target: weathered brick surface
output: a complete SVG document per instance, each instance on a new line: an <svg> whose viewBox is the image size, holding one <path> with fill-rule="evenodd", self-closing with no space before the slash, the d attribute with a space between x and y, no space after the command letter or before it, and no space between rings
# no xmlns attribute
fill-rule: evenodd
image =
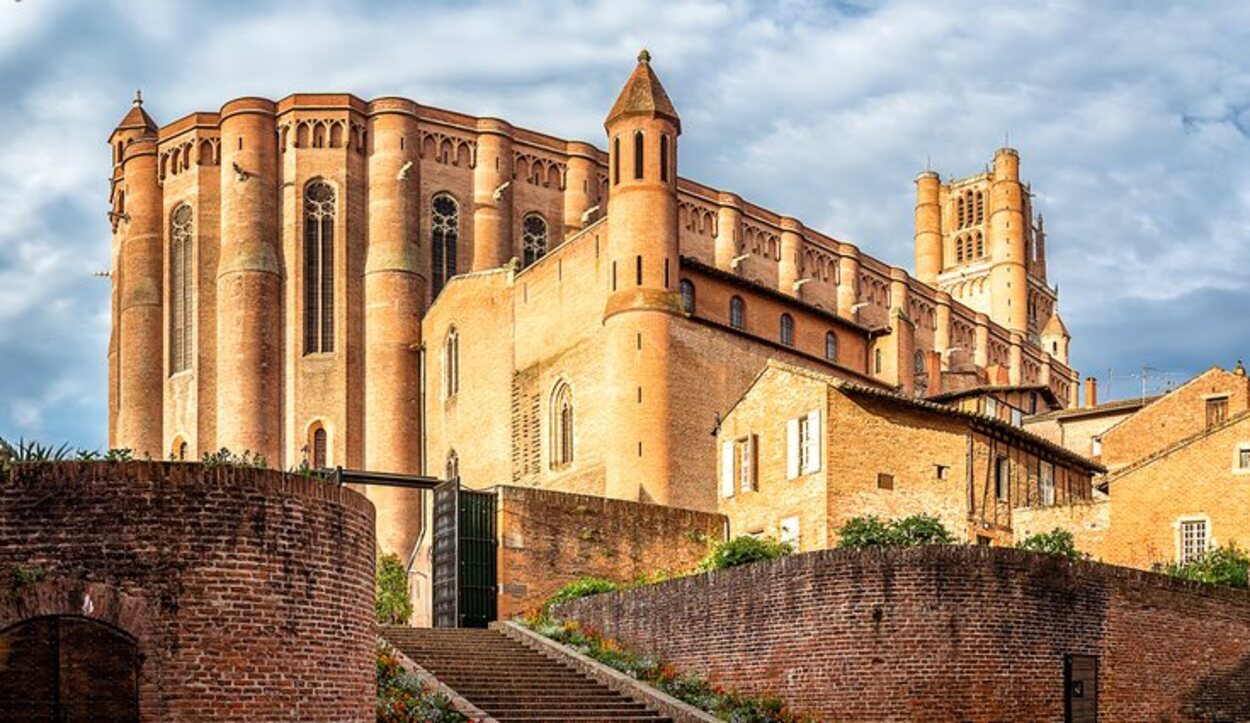
<svg viewBox="0 0 1250 723"><path fill-rule="evenodd" d="M571 602L558 611L629 645L657 653L679 666L740 690L779 695L794 706L825 719L857 721L1063 721L1063 671L1065 654L1097 655L1099 660L1100 721L1250 720L1250 597L1245 592L1197 585L1138 571L1090 563L1074 563L1015 550L977 547L933 547L899 551L823 551Z"/></svg>
<svg viewBox="0 0 1250 723"><path fill-rule="evenodd" d="M39 615L81 615L114 626L137 640L140 656L139 691L142 720L295 720L322 721L373 720L373 622L374 516L372 504L351 490L273 471L138 462L125 464L69 463L18 467L0 483L0 568L9 580L14 567L38 568L46 574L40 583L13 586L0 600L0 629Z"/></svg>
<svg viewBox="0 0 1250 723"><path fill-rule="evenodd" d="M499 610L500 619L538 607L557 589L581 576L593 576L628 583L643 574L664 570L674 573L690 572L707 553L709 544L722 539L726 525L723 515L600 497L514 487L499 487L500 543L498 560Z"/></svg>

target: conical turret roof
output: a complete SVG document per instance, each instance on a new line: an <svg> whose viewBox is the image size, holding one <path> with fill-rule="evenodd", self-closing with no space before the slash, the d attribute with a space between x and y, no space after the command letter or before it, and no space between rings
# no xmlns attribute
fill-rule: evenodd
<svg viewBox="0 0 1250 723"><path fill-rule="evenodd" d="M1051 316L1047 323L1042 330L1042 336L1070 336L1057 310Z"/></svg>
<svg viewBox="0 0 1250 723"><path fill-rule="evenodd" d="M155 131L158 128L156 123L143 108L143 102L141 91L137 91L130 110L118 125L116 129L143 129Z"/></svg>
<svg viewBox="0 0 1250 723"><path fill-rule="evenodd" d="M644 49L639 53L637 66L619 95L605 121L605 125L609 125L619 117L627 115L646 115L654 117L663 117L672 121L680 133L680 119L662 84L650 66L650 53Z"/></svg>

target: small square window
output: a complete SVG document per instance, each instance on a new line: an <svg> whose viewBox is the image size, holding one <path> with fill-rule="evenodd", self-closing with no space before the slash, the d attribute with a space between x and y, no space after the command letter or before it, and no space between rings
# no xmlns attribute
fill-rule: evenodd
<svg viewBox="0 0 1250 723"><path fill-rule="evenodd" d="M1218 425L1227 420L1229 408L1228 396L1206 400L1206 422L1208 428Z"/></svg>
<svg viewBox="0 0 1250 723"><path fill-rule="evenodd" d="M949 466L943 465L936 465L936 475L938 480L944 480L948 479L949 475Z"/></svg>
<svg viewBox="0 0 1250 723"><path fill-rule="evenodd" d="M991 546L992 542L992 538L982 535L978 535L976 539L977 546Z"/></svg>
<svg viewBox="0 0 1250 723"><path fill-rule="evenodd" d="M885 490L894 490L894 476L890 474L882 473L877 474L877 488Z"/></svg>
<svg viewBox="0 0 1250 723"><path fill-rule="evenodd" d="M1238 450L1238 470L1250 470L1250 447L1243 447Z"/></svg>

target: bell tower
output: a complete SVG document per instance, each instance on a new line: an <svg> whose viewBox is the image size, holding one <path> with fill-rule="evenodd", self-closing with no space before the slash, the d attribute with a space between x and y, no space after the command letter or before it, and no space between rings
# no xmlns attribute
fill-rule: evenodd
<svg viewBox="0 0 1250 723"><path fill-rule="evenodd" d="M606 497L672 504L670 484L673 470L669 436L672 409L670 395L671 322L682 313L677 292L678 266L677 138L680 133L680 119L652 67L648 51L640 52L637 65L605 120L609 149L608 273L609 297L603 318L607 336L607 377L616 428L606 451Z"/></svg>

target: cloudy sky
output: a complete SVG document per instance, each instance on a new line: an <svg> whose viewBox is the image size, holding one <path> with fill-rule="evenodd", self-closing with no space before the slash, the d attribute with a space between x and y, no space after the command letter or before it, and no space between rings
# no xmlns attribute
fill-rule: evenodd
<svg viewBox="0 0 1250 723"><path fill-rule="evenodd" d="M913 177L928 162L945 177L977 173L1008 134L1047 221L1051 280L1061 285L1061 309L1074 336L1073 362L1103 380L1114 369L1116 397L1139 392L1140 380L1119 377L1150 366L1176 382L1213 364L1230 365L1250 347L1250 3L1240 0L1192 3L1034 0L1030 2L779 2L646 0L551 3L529 0L431 3L100 0L0 0L0 363L0 437L33 437L101 448L105 444L108 281L91 275L108 267L108 135L141 86L150 112L161 124L241 95L283 96L291 92L348 91L365 98L394 94L602 145L602 119L644 45L683 118L682 173L798 218L891 263L911 268Z"/></svg>

